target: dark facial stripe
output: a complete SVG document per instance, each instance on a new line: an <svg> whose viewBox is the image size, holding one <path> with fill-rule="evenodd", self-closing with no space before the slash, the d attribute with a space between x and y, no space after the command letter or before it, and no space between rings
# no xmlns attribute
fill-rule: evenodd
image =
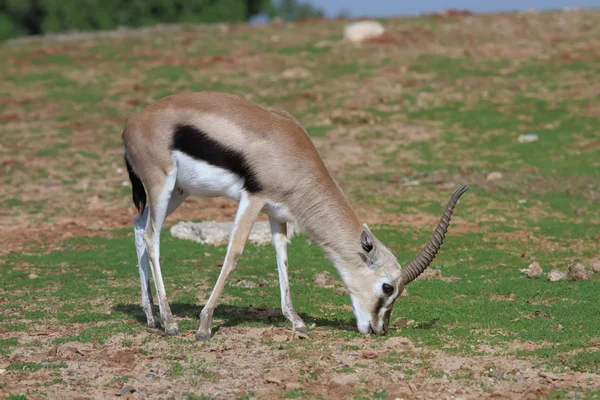
<svg viewBox="0 0 600 400"><path fill-rule="evenodd" d="M374 311L374 315L379 315L379 313L384 304L384 299L381 297L380 297L377 302Z"/></svg>
<svg viewBox="0 0 600 400"><path fill-rule="evenodd" d="M201 160L218 167L226 169L245 179L245 189L251 193L256 193L262 191L262 186L258 181L255 173L249 165L243 154L234 150L228 148L207 136L205 133L190 125L176 125L174 131L173 142L171 146L172 150L178 150L192 157L197 160Z"/></svg>

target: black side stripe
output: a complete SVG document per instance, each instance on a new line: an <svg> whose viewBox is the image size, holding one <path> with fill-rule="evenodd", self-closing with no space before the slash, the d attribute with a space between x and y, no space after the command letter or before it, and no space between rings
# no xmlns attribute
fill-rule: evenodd
<svg viewBox="0 0 600 400"><path fill-rule="evenodd" d="M226 147L209 137L203 132L191 125L176 125L174 129L173 141L171 146L172 150L177 150L182 152L197 160L201 160L215 166L226 169L245 179L245 189L251 193L256 193L262 191L262 186L259 182L255 173L250 166L245 158L241 153Z"/></svg>

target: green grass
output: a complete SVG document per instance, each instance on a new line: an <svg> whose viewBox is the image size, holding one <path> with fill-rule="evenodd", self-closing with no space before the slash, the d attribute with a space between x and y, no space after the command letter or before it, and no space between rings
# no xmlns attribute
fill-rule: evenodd
<svg viewBox="0 0 600 400"><path fill-rule="evenodd" d="M414 325L398 333L426 346L437 348L452 346L448 351L463 354L478 354L480 345L504 346L516 340L549 344L540 350L517 353L522 357L533 356L547 361L549 365L560 365L567 352L586 348L600 330L598 310L593 307L600 285L597 275L591 281L551 283L544 279L522 279L519 269L526 266L520 256L521 243L508 241L501 243L506 250L495 249L484 241L481 233L450 234L432 268L441 269L443 275L459 277L460 282L417 281L409 287L410 296L399 300L394 313L416 320ZM10 330L24 330L39 319L60 323L81 323L89 325L74 335L54 339L54 343L104 341L118 333L133 334L146 323L138 307L138 274L132 237L118 234L118 239L78 239L65 242L66 247L85 244L94 245L89 250L64 250L42 255L8 255L0 269L4 277L2 288L18 311L20 305L32 308L47 300L65 302L62 308L43 313L28 309L23 315L22 328ZM319 247L307 245L304 237L295 238L289 249L291 285L295 306L307 323L313 323L347 337L360 337L354 330L354 318L351 312L338 308L349 305L349 299L329 289L313 287L312 276L323 269L336 276L336 271L327 263ZM181 329L196 329L202 305L195 300L198 294L194 284L202 281L208 286L217 279L219 269L209 267L224 257L225 247L213 248L172 238L164 234L161 255L163 260L165 280L173 312L186 315L178 320ZM281 317L261 319L247 312L248 305L279 308L279 289L273 285L254 289L229 286L215 313L216 325L285 326L289 324ZM257 281L262 277L275 280L274 253L270 246L249 246L229 282L244 278ZM412 229L382 226L375 230L381 240L397 249L398 258L405 264L429 234L424 230L416 234ZM600 352L584 352L569 359L567 366L573 370L595 372L600 361ZM540 248L537 257L541 265L551 265L578 254L575 250L543 253ZM114 306L109 314L90 305L74 309L70 304L86 302L99 296L113 299ZM24 262L44 272L38 279L28 279L26 272L10 268L17 263ZM20 345L17 341L10 339L0 344L4 354ZM171 372L174 376L181 373L181 364L174 363ZM36 293L36 302L29 301L22 291ZM547 312L548 318L536 317L536 310ZM356 346L346 346L341 350L357 350ZM334 315L328 310L332 307L339 309ZM134 317L137 323L122 323ZM189 260L196 260L191 271Z"/></svg>

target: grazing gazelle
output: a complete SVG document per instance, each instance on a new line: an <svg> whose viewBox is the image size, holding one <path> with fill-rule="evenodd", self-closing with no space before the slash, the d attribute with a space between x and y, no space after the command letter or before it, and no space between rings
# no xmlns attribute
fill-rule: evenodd
<svg viewBox="0 0 600 400"><path fill-rule="evenodd" d="M324 250L327 257L336 267L349 291L359 332L380 334L386 331L392 306L406 285L426 269L437 253L447 230L452 212L459 198L467 189L464 185L452 197L433 235L421 253L403 270L392 252L373 236L366 224L361 224L341 190L327 170L309 136L297 120L288 113L267 109L237 96L216 92L176 94L162 99L129 117L123 133L124 156L132 186L134 204L139 212L134 221L135 238L141 281L142 305L149 327L160 327L153 314L148 270L149 260L152 267L161 317L168 335L178 335L178 329L168 303L159 262L159 238L163 222L189 195L222 196L238 201L239 205L222 269L212 293L200 315L200 326L196 334L197 339L210 339L212 314L229 275L235 267L254 223L261 212L269 216L279 275L282 312L296 331L306 331L305 325L292 306L288 278L286 222L293 222ZM149 203L146 208L146 191Z"/></svg>

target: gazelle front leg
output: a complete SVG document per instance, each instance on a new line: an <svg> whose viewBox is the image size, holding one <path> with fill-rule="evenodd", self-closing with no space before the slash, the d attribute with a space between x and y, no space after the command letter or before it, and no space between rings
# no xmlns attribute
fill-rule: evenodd
<svg viewBox="0 0 600 400"><path fill-rule="evenodd" d="M286 223L282 223L270 217L269 219L272 235L272 244L275 247L280 286L281 298L281 306L283 314L293 324L293 330L302 333L306 333L307 331L305 324L293 308L290 292L288 274L287 269L288 269L287 246L288 242L287 233L287 227Z"/></svg>
<svg viewBox="0 0 600 400"><path fill-rule="evenodd" d="M264 206L265 202L248 194L247 192L242 192L235 220L230 237L227 253L219 276L211 294L205 306L200 314L200 326L196 333L196 339L201 340L206 340L210 338L211 334L211 326L213 313L216 306L217 300L221 293L228 277L235 267L237 262L243 251L246 242L256 219Z"/></svg>

